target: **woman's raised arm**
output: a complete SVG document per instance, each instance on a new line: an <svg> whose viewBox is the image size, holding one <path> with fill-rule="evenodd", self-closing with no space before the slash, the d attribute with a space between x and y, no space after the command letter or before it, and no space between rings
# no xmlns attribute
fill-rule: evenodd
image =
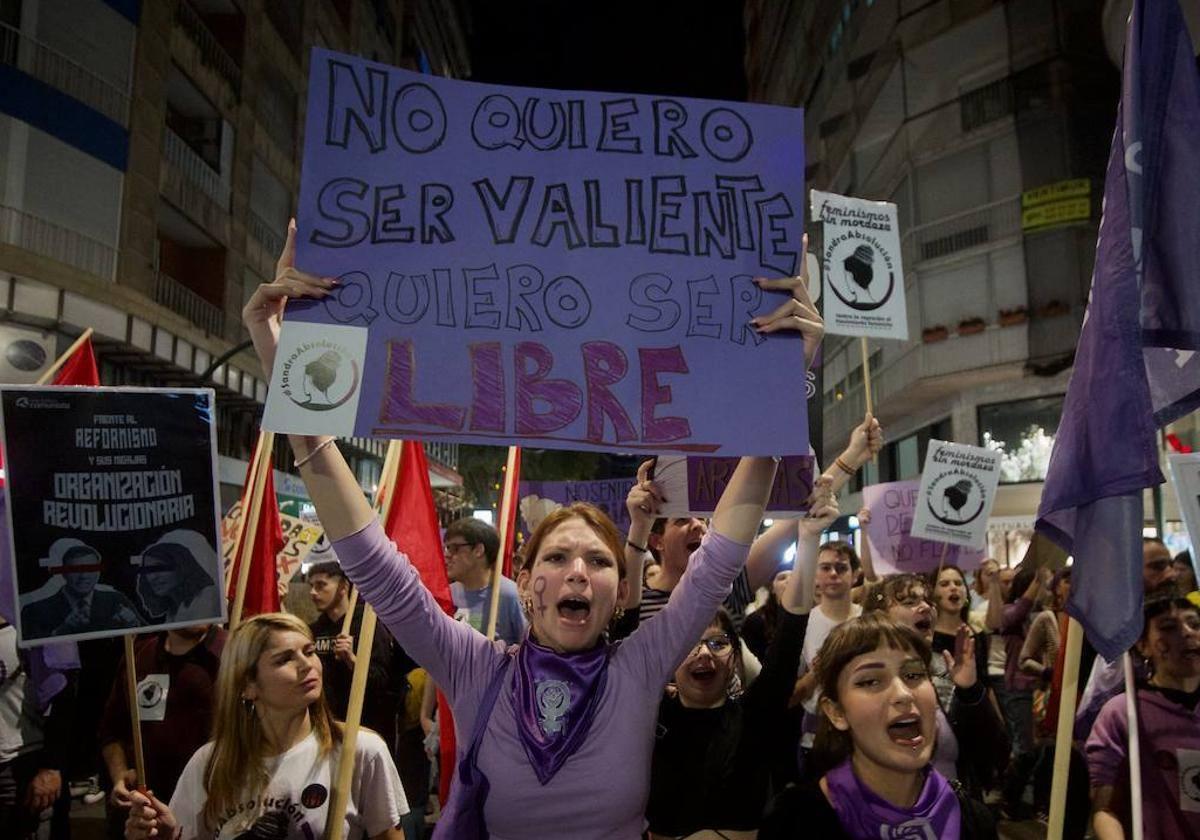
<svg viewBox="0 0 1200 840"><path fill-rule="evenodd" d="M289 440L303 479L329 539L337 539L357 532L376 516L356 479L330 437L289 435ZM337 282L330 278L320 278L301 271L294 267L296 227L293 219L289 225L286 242L277 264L276 276L272 283L260 285L243 309L243 321L250 335L266 376L270 378L280 333L283 309L288 299L294 297L324 298L333 291Z"/></svg>

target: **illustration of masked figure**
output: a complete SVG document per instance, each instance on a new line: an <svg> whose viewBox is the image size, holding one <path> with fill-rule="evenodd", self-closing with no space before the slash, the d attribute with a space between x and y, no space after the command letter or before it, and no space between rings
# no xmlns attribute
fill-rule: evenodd
<svg viewBox="0 0 1200 840"><path fill-rule="evenodd" d="M103 564L98 550L77 539L63 537L51 544L47 557L42 558L38 563L52 573L52 577L39 589L22 595L21 623L22 637L27 640L141 626L143 622L133 605L120 591L99 582Z"/></svg>
<svg viewBox="0 0 1200 840"><path fill-rule="evenodd" d="M162 623L210 620L220 615L220 595L215 583L217 563L216 552L202 535L193 530L180 529L169 532L143 551L139 558L134 558L135 565L140 564L137 587L137 592L147 614Z"/></svg>

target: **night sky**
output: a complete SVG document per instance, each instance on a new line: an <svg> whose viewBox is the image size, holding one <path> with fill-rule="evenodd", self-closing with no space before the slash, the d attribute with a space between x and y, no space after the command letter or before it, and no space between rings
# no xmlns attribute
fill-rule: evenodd
<svg viewBox="0 0 1200 840"><path fill-rule="evenodd" d="M744 69L743 3L726 0L680 2L676 0L603 0L534 0L502 3L491 0L470 0L472 19L470 37L474 81L543 87L744 100L746 96Z"/></svg>

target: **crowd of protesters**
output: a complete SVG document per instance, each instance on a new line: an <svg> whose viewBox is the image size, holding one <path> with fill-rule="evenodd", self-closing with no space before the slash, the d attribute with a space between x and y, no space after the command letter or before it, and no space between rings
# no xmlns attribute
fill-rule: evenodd
<svg viewBox="0 0 1200 840"><path fill-rule="evenodd" d="M868 545L821 538L839 514L836 492L883 446L883 430L868 414L833 465L815 479L807 515L762 526L778 459L741 458L710 519L659 516L664 494L644 463L627 500L631 526L623 535L599 509L579 503L549 513L533 530L509 579L491 592L500 544L494 528L474 519L455 521L444 532L444 555L458 616L445 615L405 556L388 541L337 448L321 438L291 436L291 446L328 538L308 559L306 578L317 618L309 625L288 612L255 616L232 630L205 625L144 636L133 647L146 777L137 778L124 665L111 647L73 659L57 647L18 650L14 627L0 626L0 823L15 836L70 836L68 774L87 751L86 727L103 770L109 837L164 840L325 835L356 662L367 656L366 688L344 821L348 838L442 837L571 838L997 837L997 819L1046 819L1061 697L1071 568L1003 567L990 559L973 571L945 564L926 573L876 575ZM1173 558L1160 540L1143 543L1145 627L1135 651L1142 756L1140 794L1130 785L1129 722L1121 664L1100 660L1085 644L1064 836L1131 837L1132 804L1140 796L1148 837L1200 837L1200 610L1190 558ZM275 282L260 287L245 308L245 322L265 368L272 364L284 299L327 294L331 283L292 267L286 248ZM809 364L823 333L802 277L762 284L792 292L789 303L759 327L799 329ZM437 689L453 710L458 748L449 800L433 799ZM356 647L367 602L382 620L368 652Z"/></svg>

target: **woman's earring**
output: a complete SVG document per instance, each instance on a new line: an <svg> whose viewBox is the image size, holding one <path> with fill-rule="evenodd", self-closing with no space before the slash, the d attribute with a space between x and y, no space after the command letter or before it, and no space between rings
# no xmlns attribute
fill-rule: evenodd
<svg viewBox="0 0 1200 840"><path fill-rule="evenodd" d="M246 697L241 698L243 709L247 714L253 716L256 709L254 700Z"/></svg>
<svg viewBox="0 0 1200 840"><path fill-rule="evenodd" d="M620 606L615 606L610 623L616 623L622 620L626 612L624 608Z"/></svg>
<svg viewBox="0 0 1200 840"><path fill-rule="evenodd" d="M527 619L532 619L533 611L533 603L532 596L527 593L520 595L520 602Z"/></svg>

